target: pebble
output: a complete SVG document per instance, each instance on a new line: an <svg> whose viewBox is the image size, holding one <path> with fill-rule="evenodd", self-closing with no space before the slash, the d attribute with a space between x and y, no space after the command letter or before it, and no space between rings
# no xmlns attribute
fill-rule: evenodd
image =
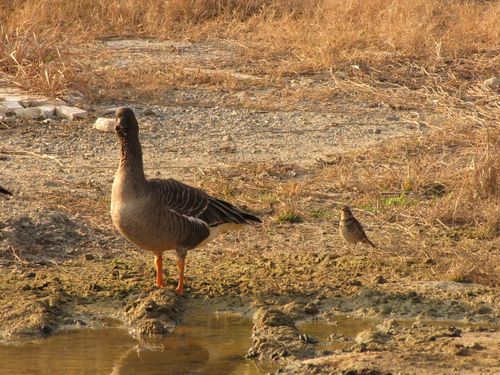
<svg viewBox="0 0 500 375"><path fill-rule="evenodd" d="M95 259L95 258L92 254L88 253L84 255L85 259L85 260L90 261Z"/></svg>
<svg viewBox="0 0 500 375"><path fill-rule="evenodd" d="M152 109L148 108L143 111L143 115L146 116L155 116L156 114Z"/></svg>
<svg viewBox="0 0 500 375"><path fill-rule="evenodd" d="M494 89L498 87L500 87L500 77L494 77L487 79L484 81L483 82L484 85L492 89Z"/></svg>
<svg viewBox="0 0 500 375"><path fill-rule="evenodd" d="M395 115L390 115L386 117L386 120L391 121L396 121L394 122L400 121L400 117Z"/></svg>
<svg viewBox="0 0 500 375"><path fill-rule="evenodd" d="M362 285L361 281L355 279L350 281L349 280L348 285L353 286L362 286Z"/></svg>
<svg viewBox="0 0 500 375"><path fill-rule="evenodd" d="M375 277L373 281L378 284L383 284L387 282L387 280L381 275L379 275Z"/></svg>
<svg viewBox="0 0 500 375"><path fill-rule="evenodd" d="M348 78L348 73L344 72L346 71L337 70L334 74L336 77L341 78L343 79Z"/></svg>

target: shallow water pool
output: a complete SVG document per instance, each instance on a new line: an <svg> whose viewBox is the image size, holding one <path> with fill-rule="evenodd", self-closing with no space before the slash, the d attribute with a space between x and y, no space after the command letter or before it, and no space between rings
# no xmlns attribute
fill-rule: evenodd
<svg viewBox="0 0 500 375"><path fill-rule="evenodd" d="M251 336L252 322L247 318L232 314L221 314L206 312L186 313L183 321L170 336L146 341L138 341L129 336L126 330L119 328L87 329L64 331L48 338L14 344L0 345L0 374L121 374L162 374L166 375L201 374L219 374L252 375L265 374L264 369L259 368L259 363L245 359L244 355L251 345Z"/></svg>

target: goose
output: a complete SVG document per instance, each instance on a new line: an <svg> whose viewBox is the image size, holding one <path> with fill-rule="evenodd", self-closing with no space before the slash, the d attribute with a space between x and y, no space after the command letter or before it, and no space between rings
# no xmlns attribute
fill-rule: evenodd
<svg viewBox="0 0 500 375"><path fill-rule="evenodd" d="M339 231L341 236L346 242L350 244L354 244L354 249L358 242L368 244L374 248L376 247L368 238L364 230L362 225L353 215L349 206L344 206L341 212L341 216L339 224Z"/></svg>
<svg viewBox="0 0 500 375"><path fill-rule="evenodd" d="M13 194L9 191L0 186L0 193L2 193L7 195L11 195Z"/></svg>
<svg viewBox="0 0 500 375"><path fill-rule="evenodd" d="M167 179L146 179L144 171L141 145L139 139L139 126L133 111L127 107L121 107L116 110L115 130L121 147L121 159L112 185L111 202L111 217L116 228L127 239L139 247L153 253L155 257L156 286L160 288L165 286L163 277L162 258L163 252L167 250L175 250L177 255L178 281L176 292L181 295L184 293L184 273L186 256L188 251L202 246L222 232L262 222L259 218L234 206L229 203L211 196L203 191L171 178Z"/></svg>

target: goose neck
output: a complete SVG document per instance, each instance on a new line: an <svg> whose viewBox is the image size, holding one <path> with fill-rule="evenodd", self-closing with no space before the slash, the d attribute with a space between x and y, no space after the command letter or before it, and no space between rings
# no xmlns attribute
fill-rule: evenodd
<svg viewBox="0 0 500 375"><path fill-rule="evenodd" d="M120 169L122 169L133 174L137 177L144 179L143 159L141 146L139 141L138 136L128 136L120 139L121 143L121 150Z"/></svg>

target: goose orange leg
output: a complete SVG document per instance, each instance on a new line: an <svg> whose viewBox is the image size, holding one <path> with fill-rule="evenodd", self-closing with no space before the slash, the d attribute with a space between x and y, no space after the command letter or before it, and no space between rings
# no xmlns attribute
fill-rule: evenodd
<svg viewBox="0 0 500 375"><path fill-rule="evenodd" d="M185 262L185 258L178 258L177 263L177 264L179 275L178 285L176 289L177 294L182 295L184 292L184 274Z"/></svg>
<svg viewBox="0 0 500 375"><path fill-rule="evenodd" d="M162 256L155 256L156 279L156 283L157 287L162 288L165 286L164 279L163 280L162 260Z"/></svg>

